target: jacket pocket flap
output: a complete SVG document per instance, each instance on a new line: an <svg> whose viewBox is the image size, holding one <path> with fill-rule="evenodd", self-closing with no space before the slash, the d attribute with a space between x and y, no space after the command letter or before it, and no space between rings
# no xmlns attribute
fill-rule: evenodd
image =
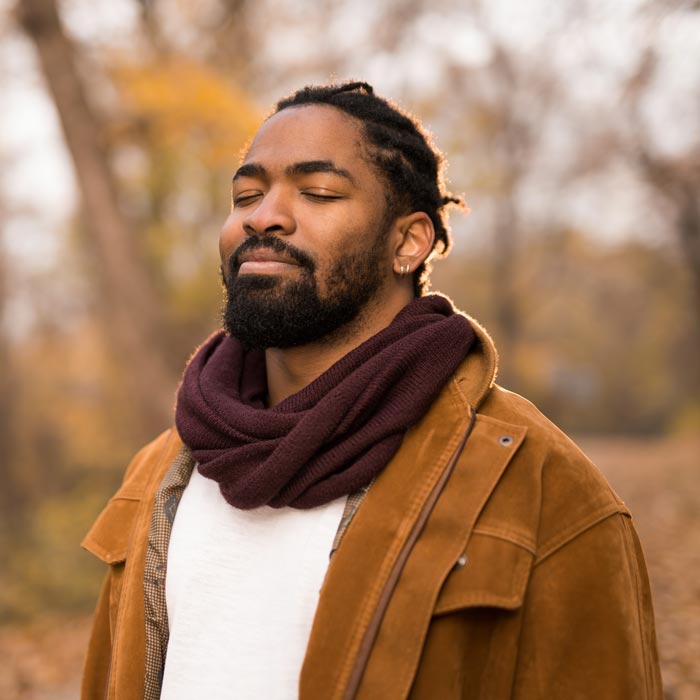
<svg viewBox="0 0 700 700"><path fill-rule="evenodd" d="M115 564L125 561L131 535L141 500L117 495L111 499L96 520L80 545L107 564Z"/></svg>
<svg viewBox="0 0 700 700"><path fill-rule="evenodd" d="M506 539L474 532L465 553L447 578L436 603L434 614L442 614L469 607L494 607L506 609L517 609L522 603L533 560L533 554L527 549Z"/></svg>

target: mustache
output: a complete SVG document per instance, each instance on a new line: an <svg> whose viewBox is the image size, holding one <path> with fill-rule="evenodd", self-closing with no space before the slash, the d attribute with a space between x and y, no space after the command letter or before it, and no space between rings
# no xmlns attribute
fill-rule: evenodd
<svg viewBox="0 0 700 700"><path fill-rule="evenodd" d="M242 243L232 254L229 259L228 265L229 279L235 278L238 273L241 264L239 259L244 253L261 249L271 250L276 253L289 257L309 272L312 273L316 270L316 264L312 258L306 253L293 245L282 240L277 236L268 234L261 236L252 236Z"/></svg>

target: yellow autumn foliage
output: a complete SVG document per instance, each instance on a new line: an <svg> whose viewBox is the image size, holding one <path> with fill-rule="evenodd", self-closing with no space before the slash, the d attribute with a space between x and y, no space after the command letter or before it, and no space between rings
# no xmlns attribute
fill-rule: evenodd
<svg viewBox="0 0 700 700"><path fill-rule="evenodd" d="M195 151L198 160L210 167L230 166L260 123L261 112L245 92L210 66L199 63L193 59L178 56L146 62L117 62L112 68L112 76L121 94L123 108L132 119L148 124L149 137L153 144L166 150L183 149Z"/></svg>

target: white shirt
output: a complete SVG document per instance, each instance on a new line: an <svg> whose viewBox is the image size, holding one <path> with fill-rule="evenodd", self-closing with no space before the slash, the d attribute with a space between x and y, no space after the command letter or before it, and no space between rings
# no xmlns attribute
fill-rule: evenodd
<svg viewBox="0 0 700 700"><path fill-rule="evenodd" d="M217 483L200 475L195 467L178 508L169 542L166 596L170 633L161 697L165 700L221 699L252 700L287 700L298 697L298 681L321 586L328 566L330 550L347 500L346 496L310 510L261 508L240 511L224 501Z"/></svg>

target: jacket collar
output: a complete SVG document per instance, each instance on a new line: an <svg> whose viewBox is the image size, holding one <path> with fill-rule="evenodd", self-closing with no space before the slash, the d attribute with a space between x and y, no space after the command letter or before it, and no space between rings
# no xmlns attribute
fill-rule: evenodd
<svg viewBox="0 0 700 700"><path fill-rule="evenodd" d="M454 375L466 405L478 410L495 383L498 367L498 354L489 333L474 319L464 314L471 325L477 337L477 341L472 350L458 368Z"/></svg>

